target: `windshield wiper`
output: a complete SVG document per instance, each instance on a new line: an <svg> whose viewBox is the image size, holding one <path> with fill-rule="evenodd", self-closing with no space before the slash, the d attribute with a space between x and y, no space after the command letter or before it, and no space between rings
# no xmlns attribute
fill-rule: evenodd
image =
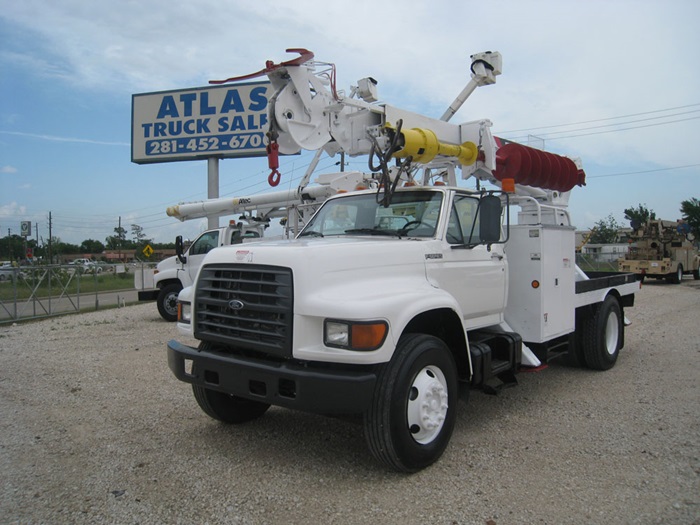
<svg viewBox="0 0 700 525"><path fill-rule="evenodd" d="M298 237L306 236L323 237L325 236L321 233L313 230L308 230L299 234Z"/></svg>
<svg viewBox="0 0 700 525"><path fill-rule="evenodd" d="M356 228L352 229L345 230L345 234L351 234L356 233L374 235L391 236L395 236L402 239L402 235L395 230L390 230L371 228Z"/></svg>

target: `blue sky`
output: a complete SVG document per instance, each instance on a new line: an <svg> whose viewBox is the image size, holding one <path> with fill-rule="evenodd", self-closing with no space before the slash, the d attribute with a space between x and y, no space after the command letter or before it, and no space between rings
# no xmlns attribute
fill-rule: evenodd
<svg viewBox="0 0 700 525"><path fill-rule="evenodd" d="M337 64L339 86L346 89L358 79L369 75L378 80L380 99L395 106L438 118L469 79L469 54L496 49L503 55L503 72L496 85L478 89L451 121L490 118L495 134L527 143L529 134L547 150L582 158L588 186L574 189L569 206L575 226L585 229L611 214L623 224L625 208L643 203L664 219L680 218L680 201L700 195L700 148L695 144L700 134L700 3L694 0L482 1L359 0L351 3L254 1L87 0L0 0L0 238L20 231L20 221L36 223L41 238L48 239L48 216L51 211L54 237L77 244L88 238L104 241L121 219L123 228L139 223L148 237L166 243L179 234L192 237L207 226L204 219L182 223L165 215L167 205L207 198L207 164L201 161L139 165L131 163L131 94L203 86L210 80L259 71L267 58L277 62L291 58L284 49L304 46L320 60ZM242 196L270 191L266 158L221 161L220 196ZM282 187L296 185L311 157L307 154L282 159ZM336 171L335 160L325 157L317 171ZM351 169L365 169L366 159L353 159Z"/></svg>

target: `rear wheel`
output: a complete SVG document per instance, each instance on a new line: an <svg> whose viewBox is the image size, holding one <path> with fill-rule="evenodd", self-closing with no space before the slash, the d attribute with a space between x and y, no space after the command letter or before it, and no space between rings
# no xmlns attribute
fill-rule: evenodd
<svg viewBox="0 0 700 525"><path fill-rule="evenodd" d="M177 301L179 293L182 289L182 285L178 282L164 286L160 291L157 298L157 304L158 310L162 318L169 322L177 321Z"/></svg>
<svg viewBox="0 0 700 525"><path fill-rule="evenodd" d="M683 265L679 264L675 275L673 281L674 284L679 284L682 282L683 272Z"/></svg>
<svg viewBox="0 0 700 525"><path fill-rule="evenodd" d="M364 426L366 439L370 450L376 458L394 470L412 472L422 469L436 461L443 453L450 439L455 423L457 402L459 395L455 361L444 342L432 336L420 334L407 334L401 338L392 359L380 372L371 408L364 415Z"/></svg>
<svg viewBox="0 0 700 525"><path fill-rule="evenodd" d="M606 370L612 368L616 363L623 341L623 323L622 312L618 301L614 296L608 295L596 311L594 315L585 319L582 324L581 338L585 363L588 368L599 370Z"/></svg>

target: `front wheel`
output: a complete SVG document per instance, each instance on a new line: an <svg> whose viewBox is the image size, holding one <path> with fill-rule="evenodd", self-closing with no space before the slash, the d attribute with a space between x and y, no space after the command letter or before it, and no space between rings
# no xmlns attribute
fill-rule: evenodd
<svg viewBox="0 0 700 525"><path fill-rule="evenodd" d="M581 338L585 363L588 368L599 370L607 370L614 367L623 344L623 333L624 328L621 308L618 301L615 297L608 295L593 316L587 318L583 321Z"/></svg>
<svg viewBox="0 0 700 525"><path fill-rule="evenodd" d="M397 471L414 472L431 465L442 455L450 439L455 423L458 394L458 382L455 361L447 346L439 339L432 336L420 334L407 334L401 338L391 361L385 365L379 375L372 405L364 415L365 436L371 453L381 462Z"/></svg>
<svg viewBox="0 0 700 525"><path fill-rule="evenodd" d="M160 314L163 319L169 322L177 321L177 301L179 293L182 289L182 285L178 282L164 286L160 291L157 298L157 306Z"/></svg>

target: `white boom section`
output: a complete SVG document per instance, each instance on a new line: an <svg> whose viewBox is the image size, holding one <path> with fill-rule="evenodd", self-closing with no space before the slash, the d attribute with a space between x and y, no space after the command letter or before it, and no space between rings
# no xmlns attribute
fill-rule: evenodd
<svg viewBox="0 0 700 525"><path fill-rule="evenodd" d="M364 173L353 171L327 174L319 176L316 184L294 189L241 197L213 199L189 203L181 203L167 208L166 212L168 216L176 218L182 221L206 217L214 217L256 211L259 217L267 218L273 214L277 216L286 215L286 209L293 206L311 203L322 203L330 196L342 191L351 191L368 178Z"/></svg>

